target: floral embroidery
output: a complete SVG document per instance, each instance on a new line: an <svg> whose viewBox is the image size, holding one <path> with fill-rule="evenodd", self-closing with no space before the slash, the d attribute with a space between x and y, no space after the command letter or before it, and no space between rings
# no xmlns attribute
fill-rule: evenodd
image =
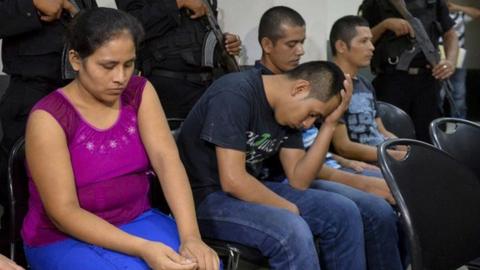
<svg viewBox="0 0 480 270"><path fill-rule="evenodd" d="M117 146L117 142L115 140L111 140L109 143L109 146L112 148L116 148Z"/></svg>
<svg viewBox="0 0 480 270"><path fill-rule="evenodd" d="M93 143L93 142L90 141L86 143L86 149L90 150L88 151L93 151L95 146Z"/></svg>
<svg viewBox="0 0 480 270"><path fill-rule="evenodd" d="M128 134L132 135L136 132L136 128L133 126L129 126L127 130Z"/></svg>

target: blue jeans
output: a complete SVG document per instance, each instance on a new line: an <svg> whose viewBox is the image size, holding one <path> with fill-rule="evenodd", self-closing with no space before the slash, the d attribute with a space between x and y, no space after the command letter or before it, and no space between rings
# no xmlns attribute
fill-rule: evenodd
<svg viewBox="0 0 480 270"><path fill-rule="evenodd" d="M454 73L450 78L451 83L453 88L452 90L452 94L455 105L459 114L453 116L453 112L451 110L450 115L452 117L456 117L466 119L467 114L466 95L466 80L467 70L463 68L457 68ZM440 97L441 103L440 105L442 106L445 98L445 94L443 89Z"/></svg>
<svg viewBox="0 0 480 270"><path fill-rule="evenodd" d="M365 269L364 241L361 217L358 209L352 201L335 193L309 189L305 191L297 190L286 184L271 182L263 182L269 189L298 206L301 215L296 215L287 210L274 207L241 201L221 191L210 194L201 202L197 209L197 215L202 236L235 242L259 249L264 256L268 257L271 269L291 270L295 269L304 270L316 270L320 269L339 270L358 270ZM314 242L314 236L319 238L319 254L317 254Z"/></svg>
<svg viewBox="0 0 480 270"><path fill-rule="evenodd" d="M365 246L367 263L369 270L399 270L404 269L402 265L403 258L400 251L402 245L397 227L400 225L398 218L392 207L382 198L339 183L323 180L317 180L312 183L311 188L321 190L327 191L345 196L354 202L360 210L362 216L364 227Z"/></svg>
<svg viewBox="0 0 480 270"><path fill-rule="evenodd" d="M67 239L38 247L33 247L25 246L25 251L27 259L32 270L61 270L65 269L74 270L92 270L96 269L109 270L125 269L134 270L147 270L151 268L140 258L106 249L71 238ZM145 239L161 242L178 252L180 244L176 223L172 218L156 210L149 210L127 224L120 226L121 230Z"/></svg>

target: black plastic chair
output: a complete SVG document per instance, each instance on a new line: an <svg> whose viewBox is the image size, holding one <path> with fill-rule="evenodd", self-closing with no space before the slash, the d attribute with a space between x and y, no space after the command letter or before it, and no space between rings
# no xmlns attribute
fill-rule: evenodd
<svg viewBox="0 0 480 270"><path fill-rule="evenodd" d="M24 139L22 136L14 145L10 153L8 163L8 183L9 211L9 238L10 258L20 264L25 265L25 259L23 251L23 243L20 234L23 221L28 209L28 199L29 195L28 186L28 180L25 167L25 156Z"/></svg>
<svg viewBox="0 0 480 270"><path fill-rule="evenodd" d="M437 118L430 125L430 136L435 146L442 150L447 152L455 158L466 165L473 170L479 180L480 180L480 164L474 157L480 154L480 125L474 122L457 118ZM474 261L468 264L468 268L472 270L475 269L480 269L480 259L478 258Z"/></svg>
<svg viewBox="0 0 480 270"><path fill-rule="evenodd" d="M406 112L399 108L387 102L377 101L377 105L378 113L386 129L394 134L399 138L403 138L416 139L415 128L412 120Z"/></svg>
<svg viewBox="0 0 480 270"><path fill-rule="evenodd" d="M455 118L438 118L430 123L430 136L435 146L442 150L447 152L455 158L469 167L474 171L478 179L480 179L480 162L476 159L480 154L480 125L476 123L467 120Z"/></svg>
<svg viewBox="0 0 480 270"><path fill-rule="evenodd" d="M455 269L480 256L480 184L475 175L470 169L445 152L431 145L414 140L406 139L394 139L382 143L378 149L380 167L396 201L401 215L402 224L407 235L409 242L412 260L412 270L434 270ZM408 146L408 151L404 159L398 160L389 155L387 150L399 145Z"/></svg>

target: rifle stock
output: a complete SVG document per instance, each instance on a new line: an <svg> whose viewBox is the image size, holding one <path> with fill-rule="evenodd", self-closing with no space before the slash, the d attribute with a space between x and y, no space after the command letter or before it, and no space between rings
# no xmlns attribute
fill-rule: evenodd
<svg viewBox="0 0 480 270"><path fill-rule="evenodd" d="M227 51L224 46L224 36L218 24L217 20L213 11L208 1L204 0L203 1L207 7L207 12L206 16L208 24L207 26L215 38L217 42L213 42L211 34L207 37L206 42L204 45L204 55L207 57L204 57L204 64L213 66L213 61L215 45L218 45L219 53L220 53L219 57L220 65L228 72L234 72L241 71L234 56L230 55Z"/></svg>

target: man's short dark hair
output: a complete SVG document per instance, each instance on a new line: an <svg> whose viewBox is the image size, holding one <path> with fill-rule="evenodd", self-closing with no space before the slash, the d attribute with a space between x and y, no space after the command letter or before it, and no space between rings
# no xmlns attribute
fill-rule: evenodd
<svg viewBox="0 0 480 270"><path fill-rule="evenodd" d="M274 44L279 39L283 37L283 32L281 28L282 25L297 26L305 26L305 21L299 13L291 8L284 6L276 6L269 9L262 15L259 26L258 40L260 44L264 37L269 38Z"/></svg>
<svg viewBox="0 0 480 270"><path fill-rule="evenodd" d="M344 73L342 71L335 63L326 61L310 61L302 64L293 69L286 72L285 74L288 78L293 80L302 79L310 82L312 89L309 96L317 99L321 101L326 102L335 95L338 95L343 87L343 83L345 79Z"/></svg>
<svg viewBox="0 0 480 270"><path fill-rule="evenodd" d="M330 34L329 40L331 49L333 56L337 56L337 52L335 46L336 41L340 40L346 43L348 48L350 48L350 43L353 38L357 35L356 26L365 27L369 27L368 22L364 18L357 16L351 15L347 15L337 20L333 25Z"/></svg>

